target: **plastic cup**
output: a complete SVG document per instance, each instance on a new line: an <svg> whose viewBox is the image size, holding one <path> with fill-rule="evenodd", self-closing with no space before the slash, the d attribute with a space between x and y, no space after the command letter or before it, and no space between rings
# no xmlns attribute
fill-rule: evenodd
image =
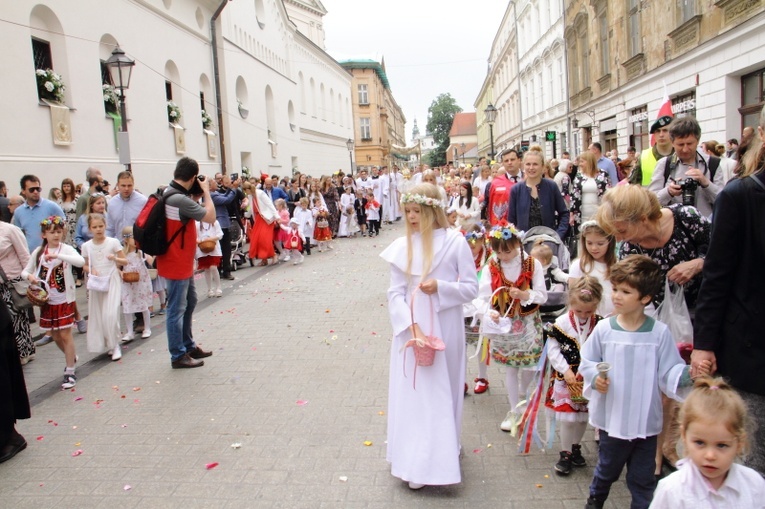
<svg viewBox="0 0 765 509"><path fill-rule="evenodd" d="M596 368L598 371L600 376L605 379L608 379L608 371L610 371L611 367L610 363L604 362L601 362L597 363Z"/></svg>

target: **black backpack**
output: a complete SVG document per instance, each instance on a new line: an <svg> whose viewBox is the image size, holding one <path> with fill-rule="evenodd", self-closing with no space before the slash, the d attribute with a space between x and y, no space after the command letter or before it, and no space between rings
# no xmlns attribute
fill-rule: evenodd
<svg viewBox="0 0 765 509"><path fill-rule="evenodd" d="M167 224L165 205L166 200L171 196L183 192L168 186L162 194L158 192L150 195L146 203L139 214L133 226L133 233L136 244L144 253L154 256L165 254L175 238L185 230L188 219L182 221L183 226L168 240L166 236Z"/></svg>

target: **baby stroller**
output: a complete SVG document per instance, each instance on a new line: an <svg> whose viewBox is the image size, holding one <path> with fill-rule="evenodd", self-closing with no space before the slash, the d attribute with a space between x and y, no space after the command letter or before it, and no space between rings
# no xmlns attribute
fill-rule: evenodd
<svg viewBox="0 0 765 509"><path fill-rule="evenodd" d="M244 247L246 239L244 232L238 220L232 217L229 229L231 240L231 258L230 265L232 271L236 271L247 259L247 254Z"/></svg>
<svg viewBox="0 0 765 509"><path fill-rule="evenodd" d="M550 247L553 253L553 257L552 266L556 266L564 272L568 272L570 264L570 255L566 243L562 241L555 230L542 226L538 226L530 229L524 234L523 244L524 250L529 254L538 239L542 239L546 245ZM565 311L567 304L567 284L563 284L563 291L548 291L548 299L546 303L540 306L540 313L543 321L548 322L554 321L557 317Z"/></svg>

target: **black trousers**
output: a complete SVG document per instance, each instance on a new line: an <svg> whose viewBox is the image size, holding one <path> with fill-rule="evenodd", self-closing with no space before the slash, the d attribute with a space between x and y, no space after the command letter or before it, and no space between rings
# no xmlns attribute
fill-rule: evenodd
<svg viewBox="0 0 765 509"><path fill-rule="evenodd" d="M229 228L222 228L223 236L220 242L221 249L222 253L222 258L221 267L220 271L222 275L229 275L231 271L231 236Z"/></svg>
<svg viewBox="0 0 765 509"><path fill-rule="evenodd" d="M379 234L380 230L380 220L368 220L369 233L370 235L373 233L377 235Z"/></svg>
<svg viewBox="0 0 765 509"><path fill-rule="evenodd" d="M303 247L302 252L307 255L311 255L311 239L310 237L306 237L304 242L303 243Z"/></svg>

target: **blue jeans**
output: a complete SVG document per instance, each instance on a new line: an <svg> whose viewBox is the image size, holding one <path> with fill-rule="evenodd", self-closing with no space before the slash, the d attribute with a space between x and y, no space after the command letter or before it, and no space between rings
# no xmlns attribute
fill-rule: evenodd
<svg viewBox="0 0 765 509"><path fill-rule="evenodd" d="M196 347L192 333L192 319L194 310L198 301L193 277L185 280L166 280L167 292L167 312L166 329L168 341L168 347L172 361L180 359L190 350Z"/></svg>
<svg viewBox="0 0 765 509"><path fill-rule="evenodd" d="M642 439L627 440L610 437L604 430L600 430L599 458L590 488L590 497L602 502L607 499L612 484L617 481L625 465L627 466L626 482L632 497L631 509L647 509L651 503L656 486L655 471L655 459L657 443L657 437L653 436Z"/></svg>

